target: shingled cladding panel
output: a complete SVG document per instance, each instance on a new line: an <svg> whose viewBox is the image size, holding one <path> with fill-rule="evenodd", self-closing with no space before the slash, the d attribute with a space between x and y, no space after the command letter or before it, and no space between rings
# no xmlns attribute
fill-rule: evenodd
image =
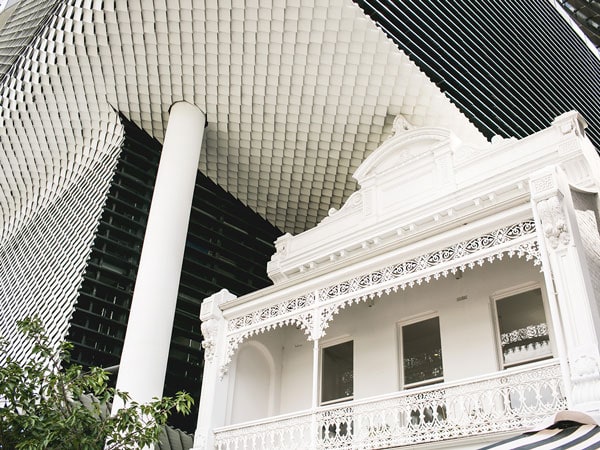
<svg viewBox="0 0 600 450"><path fill-rule="evenodd" d="M125 121L126 133L124 145L100 223L71 324L68 338L74 343L73 360L85 366L111 367L119 363L154 184L162 145L129 122ZM235 294L242 295L270 284L265 271L266 263L274 251L273 242L282 233L203 175L198 171L178 297L164 394L169 395L179 390L187 390L195 399L199 399L203 364L199 312L201 300L224 287ZM195 428L197 418L195 414L185 417L174 417L174 424L190 432Z"/></svg>

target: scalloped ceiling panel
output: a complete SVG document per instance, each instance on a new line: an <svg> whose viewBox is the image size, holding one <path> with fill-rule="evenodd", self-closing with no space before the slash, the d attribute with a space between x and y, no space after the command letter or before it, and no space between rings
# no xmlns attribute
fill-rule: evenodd
<svg viewBox="0 0 600 450"><path fill-rule="evenodd" d="M390 133L394 117L400 113L414 126L437 126L449 128L467 142L482 144L484 137L402 51L397 48L351 0L303 0L295 3L284 0L71 0L65 1L21 0L14 8L0 34L0 69L6 74L0 81L0 190L0 224L4 235L69 186L87 166L119 142L113 118L114 110L122 113L159 140L163 140L170 104L180 100L191 101L207 113L208 126L199 168L221 186L284 231L296 233L314 226L333 207L339 208L357 186L350 175Z"/></svg>

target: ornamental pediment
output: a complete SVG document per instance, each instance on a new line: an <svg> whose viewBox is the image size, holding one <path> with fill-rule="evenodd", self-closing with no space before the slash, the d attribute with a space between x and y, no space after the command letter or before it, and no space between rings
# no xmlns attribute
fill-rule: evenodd
<svg viewBox="0 0 600 450"><path fill-rule="evenodd" d="M413 165L420 166L424 164L432 164L436 156L457 149L460 143L456 137L448 129L427 127L397 132L376 149L361 165L353 175L362 188L374 179L386 179L394 176L399 168L408 169Z"/></svg>
<svg viewBox="0 0 600 450"><path fill-rule="evenodd" d="M582 139L584 124L576 111L558 117L551 127L522 140L495 138L485 146L476 148L463 144L450 130L434 127L414 128L400 118L394 124L394 133L365 160L353 175L360 187L339 209L333 209L316 227L294 236L287 234L276 240L276 251L268 265L267 272L275 283L301 279L349 266L370 257L447 231L529 201L529 178L532 172L550 164L560 164L572 185L585 187L595 185L593 174L598 172L598 162L586 154L595 155L595 151Z"/></svg>
<svg viewBox="0 0 600 450"><path fill-rule="evenodd" d="M365 160L353 175L361 188L350 196L343 206L338 210L332 208L327 216L314 228L296 236L286 234L276 241L276 252L268 266L268 273L275 282L283 281L293 272L299 273L314 269L324 258L332 262L346 258L347 253L359 248L363 249L375 244L376 238L370 237L378 228L420 206L455 189L453 163L453 154L460 150L462 144L451 131L441 128L413 128L409 125L399 126L396 120L393 134Z"/></svg>

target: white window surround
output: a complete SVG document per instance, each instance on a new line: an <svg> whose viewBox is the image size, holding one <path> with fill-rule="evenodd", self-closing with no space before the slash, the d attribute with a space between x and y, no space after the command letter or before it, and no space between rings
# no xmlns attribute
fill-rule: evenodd
<svg viewBox="0 0 600 450"><path fill-rule="evenodd" d="M406 384L404 379L405 375L404 370L404 346L402 329L406 326L416 324L430 319L437 318L441 322L439 312L435 311L429 311L402 320L397 322L396 325L398 348L399 383L399 390L431 385L439 382L443 382L444 378L443 376L429 379L413 383ZM443 342L441 332L441 323L438 322L439 327L441 347L443 347ZM442 351L442 359L443 357L443 349ZM443 359L442 361L442 368L443 366Z"/></svg>
<svg viewBox="0 0 600 450"><path fill-rule="evenodd" d="M490 304L495 337L498 365L499 370L501 370L520 365L538 361L542 359L554 357L555 352L553 347L554 341L552 330L552 323L548 316L548 305L545 291L538 282L529 282L497 291L490 295ZM497 302L504 299L520 294L526 293L535 290L540 290L542 298L542 303L545 319L545 323L541 324L547 328L549 339L549 348L541 354L533 355L529 358L517 359L514 361L505 361L503 353L501 333L497 306Z"/></svg>
<svg viewBox="0 0 600 450"><path fill-rule="evenodd" d="M327 401L322 401L323 385L323 350L337 345L342 344L349 342L354 342L353 338L349 335L345 334L334 338L325 340L319 343L319 378L318 393L319 405L323 406L342 402L347 401L353 400L354 396L354 391L352 396L334 399ZM354 362L354 354L353 356L353 364Z"/></svg>

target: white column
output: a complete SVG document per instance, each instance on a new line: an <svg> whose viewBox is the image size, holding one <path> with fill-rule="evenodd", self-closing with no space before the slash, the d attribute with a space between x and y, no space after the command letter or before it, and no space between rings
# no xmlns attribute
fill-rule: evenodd
<svg viewBox="0 0 600 450"><path fill-rule="evenodd" d="M566 356L569 367L569 379L566 384L570 389L567 396L570 409L576 409L593 413L600 410L600 318L594 292L590 283L589 272L585 258L581 251L583 247L572 201L570 189L564 174L558 167L550 167L534 174L530 181L532 201L540 236L545 240L543 248L547 251L548 260L554 282L559 316L564 334Z"/></svg>
<svg viewBox="0 0 600 450"><path fill-rule="evenodd" d="M205 115L200 109L186 102L179 102L172 105L161 156L134 291L117 381L117 389L127 392L135 402L145 402L162 395L187 232L205 124ZM113 410L121 406L116 401Z"/></svg>
<svg viewBox="0 0 600 450"><path fill-rule="evenodd" d="M221 366L226 348L226 332L227 322L223 317L220 307L221 303L237 298L224 288L221 291L205 299L202 304L200 316L202 323L204 357L205 361L202 382L202 387L197 425L195 433L193 450L206 450L214 448L214 428L225 425L227 399L228 377L221 373Z"/></svg>
<svg viewBox="0 0 600 450"><path fill-rule="evenodd" d="M319 400L318 396L319 390L319 354L320 348L318 339L313 341L313 353L312 388L312 398L311 407L315 410L319 405Z"/></svg>
<svg viewBox="0 0 600 450"><path fill-rule="evenodd" d="M317 412L319 405L319 381L320 369L319 365L320 359L320 340L324 334L321 321L322 314L320 308L315 308L313 315L313 321L310 332L310 337L313 342L312 384L312 389L311 408L312 412L311 417L310 437L311 441L311 449L317 448L317 442L320 431L317 421ZM315 302L318 306L320 300L319 295L319 290L314 290Z"/></svg>
<svg viewBox="0 0 600 450"><path fill-rule="evenodd" d="M311 448L316 448L317 444L316 440L318 436L318 428L316 411L319 405L319 356L320 350L319 339L313 339L313 356L312 379L312 395L311 406L312 410L311 421L311 431L310 435L311 441Z"/></svg>
<svg viewBox="0 0 600 450"><path fill-rule="evenodd" d="M321 321L322 313L320 309L316 308L313 313L313 322L311 325L310 334L310 338L313 342L313 355L312 378L312 390L311 407L313 410L313 419L314 417L314 412L319 405L319 380L320 340L324 334ZM318 305L320 301L318 288L314 291L315 305Z"/></svg>

